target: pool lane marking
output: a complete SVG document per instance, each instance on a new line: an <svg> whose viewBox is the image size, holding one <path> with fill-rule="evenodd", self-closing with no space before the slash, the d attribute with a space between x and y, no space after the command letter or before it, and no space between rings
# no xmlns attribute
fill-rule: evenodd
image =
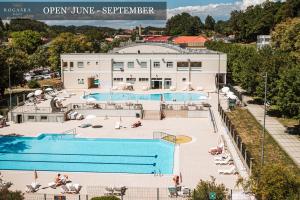
<svg viewBox="0 0 300 200"><path fill-rule="evenodd" d="M104 157L143 157L156 158L159 156L157 155L152 155L154 156L148 155L119 155L99 154L72 154L56 153L29 153L19 152L21 153L17 152L0 152L0 154L16 154L33 155L68 155L83 156L87 156Z"/></svg>
<svg viewBox="0 0 300 200"><path fill-rule="evenodd" d="M66 161L38 161L22 160L0 160L0 162L26 162L43 163L60 163L77 164L99 164L114 165L112 164L121 165L143 165L152 166L156 166L156 163L114 163L98 162L82 162Z"/></svg>

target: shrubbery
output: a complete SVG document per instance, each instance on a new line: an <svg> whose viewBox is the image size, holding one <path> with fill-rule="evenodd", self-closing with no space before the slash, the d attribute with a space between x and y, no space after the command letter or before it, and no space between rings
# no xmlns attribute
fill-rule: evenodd
<svg viewBox="0 0 300 200"><path fill-rule="evenodd" d="M40 88L40 83L39 85L38 81L34 80L32 80L27 83L27 84L29 88Z"/></svg>

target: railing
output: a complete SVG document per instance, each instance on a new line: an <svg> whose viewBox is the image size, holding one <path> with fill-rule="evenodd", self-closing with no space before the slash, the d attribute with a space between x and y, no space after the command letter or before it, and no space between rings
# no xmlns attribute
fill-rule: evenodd
<svg viewBox="0 0 300 200"><path fill-rule="evenodd" d="M77 134L76 129L76 128L72 128L74 129L67 130L61 133L64 134L69 134L76 135Z"/></svg>
<svg viewBox="0 0 300 200"><path fill-rule="evenodd" d="M166 104L162 104L161 109L164 110L179 110L196 111L201 111L206 110L207 112L208 108L208 105L204 104L189 103L185 104L176 104L168 103Z"/></svg>
<svg viewBox="0 0 300 200"><path fill-rule="evenodd" d="M233 142L235 147L238 151L239 154L242 159L243 162L246 167L247 171L251 174L252 167L253 163L253 159L254 160L249 152L245 143L243 143L242 139L239 134L235 127L226 113L223 109L219 103L218 105L218 110L221 117L226 127L230 134L229 134Z"/></svg>
<svg viewBox="0 0 300 200"><path fill-rule="evenodd" d="M218 130L214 115L214 114L210 107L209 108L210 118L213 125L214 131L215 133L219 131Z"/></svg>
<svg viewBox="0 0 300 200"><path fill-rule="evenodd" d="M52 113L52 111L51 107L47 107L31 106L19 106L12 110L12 112L30 113Z"/></svg>
<svg viewBox="0 0 300 200"><path fill-rule="evenodd" d="M124 103L93 103L89 104L83 103L71 103L67 105L67 110L73 110L71 109L80 110L98 109L107 110L141 110L143 109L142 104Z"/></svg>
<svg viewBox="0 0 300 200"><path fill-rule="evenodd" d="M174 135L169 134L159 131L154 131L153 134L153 139L159 139L163 140L176 144L176 136Z"/></svg>
<svg viewBox="0 0 300 200"><path fill-rule="evenodd" d="M168 188L164 188L154 187L150 188L146 187L128 187L125 192L124 196L117 196L121 199L128 200L175 200L173 199L180 200L188 200L186 199L194 200L199 199L195 197L196 191L195 189L187 189L187 191L184 195L179 193L178 196L172 195L170 193ZM86 191L87 189L87 194L54 194L32 193L25 193L25 200L43 200L56 199L79 200L90 200L95 197L108 196L108 192L105 186L87 186ZM245 194L242 190L228 190L229 200L237 200L241 199L248 200L254 199L249 195Z"/></svg>

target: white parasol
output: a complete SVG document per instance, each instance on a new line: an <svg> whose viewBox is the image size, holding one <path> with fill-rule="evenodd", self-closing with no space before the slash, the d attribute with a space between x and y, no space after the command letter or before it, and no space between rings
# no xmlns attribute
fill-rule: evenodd
<svg viewBox="0 0 300 200"><path fill-rule="evenodd" d="M28 98L32 97L36 94L32 92L28 94L27 93L27 98Z"/></svg>
<svg viewBox="0 0 300 200"><path fill-rule="evenodd" d="M41 90L36 90L34 93L35 96L37 96L41 95L43 91Z"/></svg>

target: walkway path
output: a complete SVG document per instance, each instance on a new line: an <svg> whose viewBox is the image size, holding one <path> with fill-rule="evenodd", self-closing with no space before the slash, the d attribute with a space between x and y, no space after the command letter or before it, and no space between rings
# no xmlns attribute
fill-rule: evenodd
<svg viewBox="0 0 300 200"><path fill-rule="evenodd" d="M298 166L299 168L300 166L300 141L299 136L295 135L291 135L285 132L285 127L275 118L267 115L266 118L266 129L273 138ZM259 123L263 126L264 112L263 106L259 105L251 104L247 104L247 101L251 99L250 97L244 96L243 97L243 101L247 106L248 109L252 115L256 118Z"/></svg>

